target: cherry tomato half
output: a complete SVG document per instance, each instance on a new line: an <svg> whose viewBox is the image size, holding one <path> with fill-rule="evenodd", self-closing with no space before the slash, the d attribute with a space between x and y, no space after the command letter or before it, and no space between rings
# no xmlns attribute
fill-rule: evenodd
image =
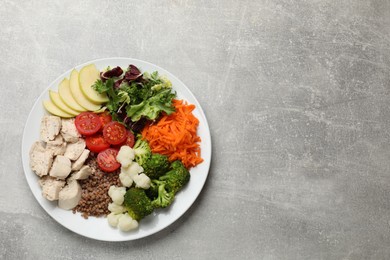
<svg viewBox="0 0 390 260"><path fill-rule="evenodd" d="M106 141L111 144L116 145L120 144L126 140L127 136L127 131L124 125L116 121L115 121L108 123L103 129L103 135Z"/></svg>
<svg viewBox="0 0 390 260"><path fill-rule="evenodd" d="M101 127L102 124L100 120L98 115L92 112L83 112L76 116L75 123L75 125L80 134L88 136L88 135L92 135L99 131Z"/></svg>
<svg viewBox="0 0 390 260"><path fill-rule="evenodd" d="M118 150L111 148L109 148L105 150L100 152L97 157L97 163L100 168L101 169L106 172L112 172L118 169L121 165L116 159L117 153L118 155Z"/></svg>
<svg viewBox="0 0 390 260"><path fill-rule="evenodd" d="M102 128L103 127L107 124L112 121L112 117L109 113L105 111L106 112L104 112L100 114L99 115L100 120L102 124Z"/></svg>
<svg viewBox="0 0 390 260"><path fill-rule="evenodd" d="M132 148L134 147L135 141L135 137L133 133L131 131L127 131L127 139L126 139L124 144L122 145L126 145L131 147Z"/></svg>
<svg viewBox="0 0 390 260"><path fill-rule="evenodd" d="M100 152L110 147L110 144L107 142L106 141L102 135L103 134L94 134L96 135L89 136L85 138L86 145L89 150L96 153Z"/></svg>
<svg viewBox="0 0 390 260"><path fill-rule="evenodd" d="M127 136L126 140L122 143L118 145L112 146L115 148L120 149L121 146L126 145L132 148L134 147L135 142L135 138L134 134L130 131L127 131Z"/></svg>

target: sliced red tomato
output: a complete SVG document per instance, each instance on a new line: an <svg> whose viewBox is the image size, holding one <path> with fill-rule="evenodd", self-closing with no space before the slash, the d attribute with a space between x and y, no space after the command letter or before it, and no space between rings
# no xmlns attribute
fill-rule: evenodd
<svg viewBox="0 0 390 260"><path fill-rule="evenodd" d="M131 131L127 131L127 137L124 144L122 145L126 145L131 147L132 149L135 143L135 137L133 133Z"/></svg>
<svg viewBox="0 0 390 260"><path fill-rule="evenodd" d="M115 148L120 149L121 146L126 145L132 148L134 147L135 142L135 138L134 134L130 131L127 131L127 136L126 140L122 143L118 145L112 146Z"/></svg>
<svg viewBox="0 0 390 260"><path fill-rule="evenodd" d="M103 135L106 141L111 144L116 145L120 144L126 140L127 136L127 131L124 125L116 121L115 121L108 123L103 129Z"/></svg>
<svg viewBox="0 0 390 260"><path fill-rule="evenodd" d="M101 169L106 172L112 172L118 169L121 165L116 159L117 153L118 155L118 150L111 148L109 148L105 150L100 152L97 157L97 163L100 168Z"/></svg>
<svg viewBox="0 0 390 260"><path fill-rule="evenodd" d="M85 138L86 145L89 150L96 153L100 152L110 147L110 144L107 142L106 141L102 135L103 134L94 134L96 135L89 136Z"/></svg>
<svg viewBox="0 0 390 260"><path fill-rule="evenodd" d="M99 131L102 125L98 115L92 112L83 112L76 116L75 123L75 125L80 134L88 136L88 135L92 135Z"/></svg>
<svg viewBox="0 0 390 260"><path fill-rule="evenodd" d="M107 124L112 121L112 117L109 113L105 111L106 112L104 112L100 114L99 115L100 120L102 124L102 128L103 127Z"/></svg>

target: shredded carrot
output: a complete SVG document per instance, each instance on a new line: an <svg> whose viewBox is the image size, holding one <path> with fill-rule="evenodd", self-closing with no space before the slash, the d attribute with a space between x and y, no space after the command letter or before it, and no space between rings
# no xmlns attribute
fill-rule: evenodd
<svg viewBox="0 0 390 260"><path fill-rule="evenodd" d="M173 104L175 108L175 112L169 115L165 115L156 123L148 125L142 130L142 137L147 140L152 150L152 152L167 155L170 161L181 160L185 167L188 169L197 165L203 161L200 155L201 154L199 143L201 139L197 134L197 128L199 124L199 120L191 113L195 109L195 105L189 104L182 100L173 99Z"/></svg>

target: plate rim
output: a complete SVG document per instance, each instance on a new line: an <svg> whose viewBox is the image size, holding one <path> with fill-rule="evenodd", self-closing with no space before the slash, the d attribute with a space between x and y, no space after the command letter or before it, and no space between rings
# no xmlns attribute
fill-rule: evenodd
<svg viewBox="0 0 390 260"><path fill-rule="evenodd" d="M167 228L181 218L195 202L198 198L204 187L209 175L212 157L212 142L210 129L206 115L198 100L189 88L177 77L169 71L151 62L135 58L125 57L108 57L104 58L98 58L84 62L72 67L61 74L52 81L46 87L35 100L31 108L24 124L21 146L21 155L24 175L30 190L34 197L34 198L45 212L48 215L63 227L83 237L99 241L114 242L119 242L137 240L154 235ZM206 163L205 168L206 172L202 173L206 175L201 183L200 183L198 192L193 197L192 201L190 203L186 203L181 214L180 214L167 224L161 226L148 233L142 235L136 236L121 237L116 239L106 239L89 236L78 231L66 225L54 216L53 212L48 210L42 202L37 197L33 190L32 184L27 175L33 173L29 165L29 151L24 147L28 135L27 130L27 126L30 119L33 115L33 112L42 100L44 95L54 86L56 82L61 80L64 77L68 77L73 69L77 69L83 66L100 62L118 61L119 60L137 63L143 63L154 68L159 71L164 71L169 74L169 78L174 80L181 84L195 102L197 111L204 119L202 122L205 128L205 134L208 140L207 153L210 156L202 163ZM27 154L28 159L27 166L23 157Z"/></svg>

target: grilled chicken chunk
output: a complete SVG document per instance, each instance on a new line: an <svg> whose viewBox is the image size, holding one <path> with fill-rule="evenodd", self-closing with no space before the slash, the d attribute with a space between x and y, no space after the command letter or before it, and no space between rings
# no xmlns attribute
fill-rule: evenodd
<svg viewBox="0 0 390 260"><path fill-rule="evenodd" d="M45 149L42 142L38 141L31 146L30 153L29 152L30 158L30 166L33 172L34 172L40 177L44 176L48 174L53 162L53 155L52 151Z"/></svg>
<svg viewBox="0 0 390 260"><path fill-rule="evenodd" d="M44 116L41 121L40 130L40 139L45 142L51 141L55 139L55 137L59 134L61 127L61 118L56 116Z"/></svg>
<svg viewBox="0 0 390 260"><path fill-rule="evenodd" d="M77 160L72 164L72 171L76 171L81 169L81 168L84 164L90 153L91 152L87 149L84 149L84 150Z"/></svg>
<svg viewBox="0 0 390 260"><path fill-rule="evenodd" d="M75 119L73 118L69 119L62 119L62 121L61 134L66 142L73 143L77 142L80 138L81 136L76 128L75 123Z"/></svg>
<svg viewBox="0 0 390 260"><path fill-rule="evenodd" d="M59 193L59 197L58 206L63 209L68 210L72 209L73 208L77 205L81 198L82 190L80 184L75 180L71 180Z"/></svg>
<svg viewBox="0 0 390 260"><path fill-rule="evenodd" d="M61 135L57 135L54 140L46 142L46 148L47 150L51 150L54 156L59 155L64 155L64 154L66 150L66 142L64 142L63 138Z"/></svg>
<svg viewBox="0 0 390 260"><path fill-rule="evenodd" d="M39 183L42 188L42 196L49 200L50 201L58 200L60 191L65 185L65 181L63 180L57 180L56 178L48 176L45 176L39 180Z"/></svg>
<svg viewBox="0 0 390 260"><path fill-rule="evenodd" d="M82 180L86 179L92 174L92 170L90 166L86 165L84 165L79 171L72 173L72 174L69 179L74 180Z"/></svg>
<svg viewBox="0 0 390 260"><path fill-rule="evenodd" d="M55 177L59 179L64 179L70 174L71 170L71 163L70 159L64 156L60 155L59 155L55 157L52 167L50 170L50 176Z"/></svg>
<svg viewBox="0 0 390 260"><path fill-rule="evenodd" d="M83 152L86 146L86 144L84 140L83 139L79 139L76 143L69 143L66 148L66 150L64 156L68 157L70 160L74 161L78 159Z"/></svg>

